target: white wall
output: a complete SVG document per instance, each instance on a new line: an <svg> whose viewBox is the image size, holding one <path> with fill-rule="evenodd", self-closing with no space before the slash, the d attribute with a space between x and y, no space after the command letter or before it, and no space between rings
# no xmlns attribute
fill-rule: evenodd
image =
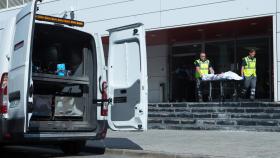
<svg viewBox="0 0 280 158"><path fill-rule="evenodd" d="M151 0L75 0L45 0L43 4L39 6L39 13L44 14L49 14L59 16L63 16L64 12L75 11L75 18L87 22L85 29L91 32L97 32L101 34L107 34L106 30L113 27L139 22L144 23L147 30L149 30L179 26L196 25L202 23L209 23L228 20L276 14L276 10L277 0ZM0 11L0 19L5 18L15 12L13 9L8 9L11 11Z"/></svg>
<svg viewBox="0 0 280 158"><path fill-rule="evenodd" d="M84 30L90 32L97 32L103 35L107 35L106 30L113 27L139 22L144 23L147 30L152 30L183 26L196 25L204 23L211 23L232 20L271 15L275 15L277 23L274 34L276 36L274 41L276 54L280 51L280 0L44 0L45 3L39 6L39 13L44 14L49 14L62 17L65 12L69 13L71 10L75 11L75 18L86 22ZM160 101L159 84L168 82L167 71L167 58L168 46L148 46L149 91L150 95L149 100L153 102ZM275 85L279 85L275 89L275 93L277 96L277 100L280 101L280 93L276 92L280 89L280 69L275 68ZM15 14L18 11L14 9L10 9L7 11L0 11L0 20L7 18L11 15ZM276 55L275 57L277 65L280 67L280 55Z"/></svg>
<svg viewBox="0 0 280 158"><path fill-rule="evenodd" d="M275 13L276 0L198 0L200 1L194 0L183 1L181 0L174 0L170 1L166 0L163 0L162 5L161 23L161 27L165 27L177 25L185 25L183 24L191 25L208 22L222 21L232 19L242 18L247 17L258 16ZM179 18L173 18L175 17L181 17Z"/></svg>
<svg viewBox="0 0 280 158"><path fill-rule="evenodd" d="M64 12L74 10L76 19L82 20L87 23L85 30L92 32L97 32L101 34L107 34L106 30L113 27L139 22L144 23L147 30L151 30L170 27L179 26L196 25L202 23L210 23L229 20L259 16L271 15L276 13L276 4L277 0L171 0L104 0L48 0L51 2L42 5L39 12L43 14L50 14L58 16L62 16Z"/></svg>

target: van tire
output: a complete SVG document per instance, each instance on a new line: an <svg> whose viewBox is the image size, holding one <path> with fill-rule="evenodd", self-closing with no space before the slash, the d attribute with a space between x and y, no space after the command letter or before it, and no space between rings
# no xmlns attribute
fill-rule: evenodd
<svg viewBox="0 0 280 158"><path fill-rule="evenodd" d="M65 153L63 154L70 155L75 155L79 154L84 147L85 147L86 141L77 141L71 142L73 141L69 142L71 141L67 142L64 142L61 144L60 145L61 150Z"/></svg>

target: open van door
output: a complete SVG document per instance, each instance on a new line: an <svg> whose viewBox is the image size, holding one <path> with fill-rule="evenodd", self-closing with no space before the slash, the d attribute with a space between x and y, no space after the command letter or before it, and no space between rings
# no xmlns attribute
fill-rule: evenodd
<svg viewBox="0 0 280 158"><path fill-rule="evenodd" d="M147 70L145 32L143 24L138 23L131 25L125 26L108 30L110 34L109 41L108 71L108 95L111 100L109 103L108 112L108 124L111 129L116 130L147 130L147 115L148 111L147 98L147 91L148 87L147 82Z"/></svg>
<svg viewBox="0 0 280 158"><path fill-rule="evenodd" d="M11 54L11 63L9 72L8 77L8 89L9 101L10 103L8 112L9 116L9 121L8 128L9 132L21 134L26 131L27 117L27 105L32 104L31 96L28 94L31 89L31 82L30 78L31 74L31 55L33 39L32 39L34 27L34 18L36 10L36 6L37 0L33 0L33 1L29 3L17 14L16 19L15 33L13 45L13 50Z"/></svg>

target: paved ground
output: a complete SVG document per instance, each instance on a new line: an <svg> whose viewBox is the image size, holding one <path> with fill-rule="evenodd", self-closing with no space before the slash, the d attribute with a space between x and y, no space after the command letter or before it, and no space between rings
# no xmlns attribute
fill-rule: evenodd
<svg viewBox="0 0 280 158"><path fill-rule="evenodd" d="M280 133L266 132L254 132L220 131L186 131L164 130L150 130L147 132L142 133L134 132L114 132L110 131L108 134L108 138L103 141L105 142L97 141L88 141L87 146L83 152L76 156L65 156L57 146L40 146L36 147L20 146L8 146L0 149L1 154L0 158L23 157L28 157L32 158L43 157L47 158L56 157L67 157L71 158L75 157L98 158L129 158L133 157L144 158L165 158L169 157L178 158L253 158L280 158ZM106 153L102 153L104 145L107 147Z"/></svg>
<svg viewBox="0 0 280 158"><path fill-rule="evenodd" d="M58 147L54 146L35 146L37 147L31 146L6 146L2 148L0 148L0 157L3 158L63 158L112 158L129 158L129 157L122 155L110 153L100 154L102 153L95 153L94 148L86 148L86 150L77 155L73 156L65 155ZM92 152L88 152L88 150L93 150Z"/></svg>
<svg viewBox="0 0 280 158"><path fill-rule="evenodd" d="M188 131L166 130L150 130L144 133L132 132L114 132L110 131L108 134L108 138L104 141L105 147L112 149L128 149L144 151L149 151L161 153L165 153L188 156L192 155L195 157L216 157L239 158L280 158L280 133L266 132L256 132L234 131ZM102 143L98 142L94 142L90 141L87 146L102 146Z"/></svg>

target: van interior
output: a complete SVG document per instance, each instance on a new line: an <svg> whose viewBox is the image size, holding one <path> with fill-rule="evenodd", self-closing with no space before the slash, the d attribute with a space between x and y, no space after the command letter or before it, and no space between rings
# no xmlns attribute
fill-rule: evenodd
<svg viewBox="0 0 280 158"><path fill-rule="evenodd" d="M96 87L93 83L97 83L96 78L96 61L94 39L90 34L69 28L57 25L49 25L36 23L33 40L32 63L33 99L33 103L32 108L28 107L28 111L32 110L32 114L29 117L30 121L29 126L29 131L47 131L64 130L69 131L84 130L87 131L96 129L96 106L92 102L93 98L96 98Z"/></svg>

